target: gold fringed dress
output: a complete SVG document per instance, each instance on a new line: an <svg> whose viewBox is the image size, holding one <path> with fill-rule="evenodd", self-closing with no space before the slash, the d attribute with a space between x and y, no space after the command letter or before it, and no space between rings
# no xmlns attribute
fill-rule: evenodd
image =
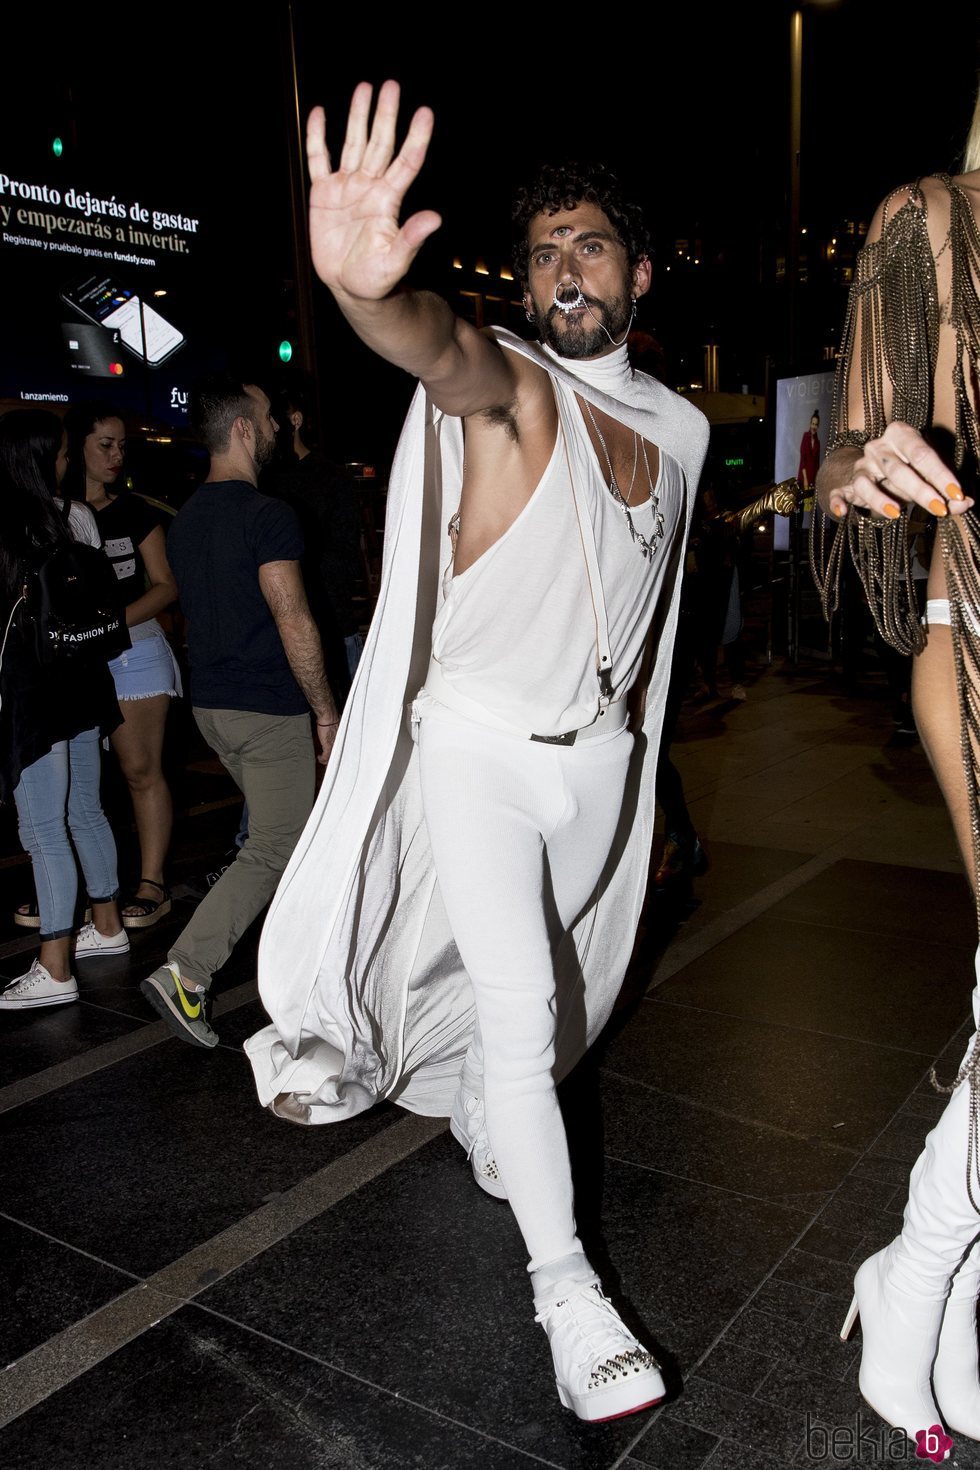
<svg viewBox="0 0 980 1470"><path fill-rule="evenodd" d="M881 234L858 254L835 381L828 451L881 437L889 422L905 422L928 437L933 427L935 377L943 348L951 358L955 408L951 458L963 485L976 498L980 443L980 293L980 232L969 196L945 174L928 181L928 196L920 181L896 191L884 202ZM848 551L864 588L879 634L900 653L919 654L927 641L912 583L910 506L896 520L885 522L855 509L836 524L816 509L812 518L810 548L813 575L828 619L838 607L842 559ZM980 519L972 512L938 519L937 536L944 562L961 722L961 750L970 806L974 888L980 925ZM971 1098L967 1185L973 1206L980 1214L980 1032L953 1083L938 1090L949 1093L969 1078ZM900 198L905 200L889 217L889 206Z"/></svg>

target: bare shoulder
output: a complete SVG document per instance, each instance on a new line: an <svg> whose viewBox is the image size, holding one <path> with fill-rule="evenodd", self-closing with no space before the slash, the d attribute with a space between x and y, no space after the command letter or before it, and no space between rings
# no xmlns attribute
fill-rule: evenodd
<svg viewBox="0 0 980 1470"><path fill-rule="evenodd" d="M951 215L951 201L950 180L944 175L923 177L895 188L880 203L874 213L865 240L865 246L877 245L886 233L901 228L901 220L923 225L927 231L934 256L938 256L947 238Z"/></svg>
<svg viewBox="0 0 980 1470"><path fill-rule="evenodd" d="M911 209L923 213L927 207L927 198L924 187L926 180L917 180L897 187L883 198L873 213L865 240L866 245L878 243L887 225L893 222L903 209Z"/></svg>

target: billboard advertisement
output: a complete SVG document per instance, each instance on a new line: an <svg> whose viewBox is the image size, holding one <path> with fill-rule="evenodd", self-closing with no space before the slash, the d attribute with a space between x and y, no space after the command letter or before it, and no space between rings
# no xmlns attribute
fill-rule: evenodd
<svg viewBox="0 0 980 1470"><path fill-rule="evenodd" d="M4 284L0 300L0 396L25 403L61 405L77 399L109 396L119 406L175 425L185 421L189 382L211 365L209 344L201 330L199 287L209 246L207 224L182 200L136 190L110 193L90 187L82 177L48 177L16 170L0 156L0 267Z"/></svg>

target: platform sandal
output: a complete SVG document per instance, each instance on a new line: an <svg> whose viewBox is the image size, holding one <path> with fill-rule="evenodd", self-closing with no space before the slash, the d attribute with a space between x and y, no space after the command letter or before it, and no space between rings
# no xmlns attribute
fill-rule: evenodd
<svg viewBox="0 0 980 1470"><path fill-rule="evenodd" d="M13 913L13 923L19 927L39 930L41 923L39 910L36 898L20 905ZM83 923L91 921L92 915L90 907L86 907L84 911Z"/></svg>
<svg viewBox="0 0 980 1470"><path fill-rule="evenodd" d="M151 927L170 911L172 907L170 892L165 886L155 881L141 877L137 886L145 885L154 887L162 894L158 901L140 897L132 897L123 904L122 922L125 929L139 929ZM130 913L125 910L140 909L139 913Z"/></svg>

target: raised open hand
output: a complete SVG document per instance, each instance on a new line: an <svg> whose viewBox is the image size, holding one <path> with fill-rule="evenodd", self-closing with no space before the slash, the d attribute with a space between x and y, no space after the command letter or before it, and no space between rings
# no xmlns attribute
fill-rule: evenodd
<svg viewBox="0 0 980 1470"><path fill-rule="evenodd" d="M399 103L399 85L389 80L381 87L369 133L373 87L368 83L359 84L352 97L340 167L333 171L326 146L324 109L317 107L310 113L307 129L307 154L311 178L310 234L313 265L322 281L335 292L363 300L381 300L400 282L425 239L439 227L442 218L432 210L415 213L400 227L399 216L404 196L423 165L433 128L433 113L422 107L415 114L399 153L394 152Z"/></svg>

